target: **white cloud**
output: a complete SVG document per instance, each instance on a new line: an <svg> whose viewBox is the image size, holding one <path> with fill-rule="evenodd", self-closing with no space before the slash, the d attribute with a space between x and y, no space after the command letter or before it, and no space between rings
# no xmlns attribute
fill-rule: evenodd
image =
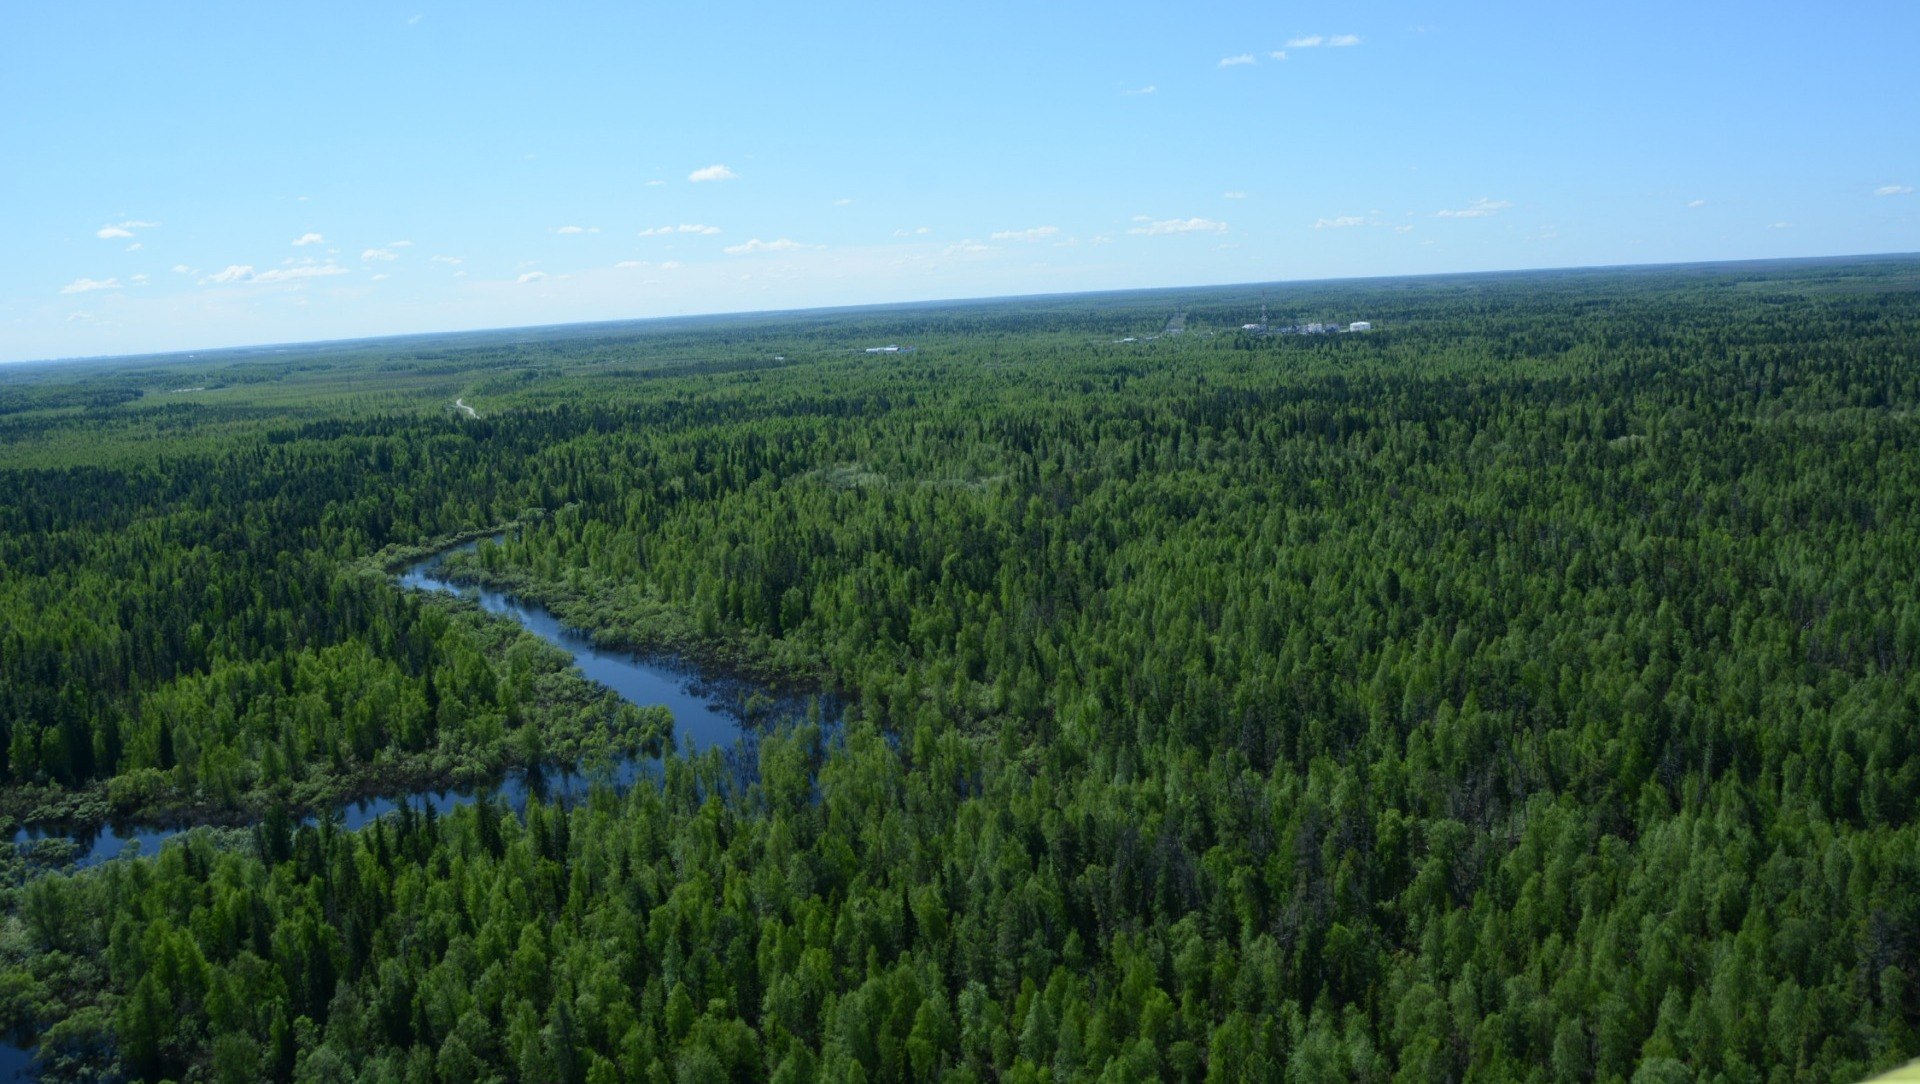
<svg viewBox="0 0 1920 1084"><path fill-rule="evenodd" d="M632 269L642 267L643 262L635 260L623 260L614 265L616 269Z"/></svg>
<svg viewBox="0 0 1920 1084"><path fill-rule="evenodd" d="M1139 88L1122 91L1123 95L1131 96L1150 95L1157 92L1157 86L1153 84L1148 84Z"/></svg>
<svg viewBox="0 0 1920 1084"><path fill-rule="evenodd" d="M1022 230L999 231L990 235L990 240L1004 241L1036 242L1057 235L1060 231L1057 226L1045 225Z"/></svg>
<svg viewBox="0 0 1920 1084"><path fill-rule="evenodd" d="M804 244L783 237L772 241L764 241L758 238L754 238L742 244L726 247L721 251L732 256L765 252L797 250L817 247Z"/></svg>
<svg viewBox="0 0 1920 1084"><path fill-rule="evenodd" d="M527 284L540 281L547 277L545 273L540 271L532 271L521 274L516 280L516 284Z"/></svg>
<svg viewBox="0 0 1920 1084"><path fill-rule="evenodd" d="M1222 198L1239 200L1247 198L1245 191L1233 190L1222 192Z"/></svg>
<svg viewBox="0 0 1920 1084"><path fill-rule="evenodd" d="M1490 216L1513 205L1510 201L1503 200L1495 201L1483 197L1464 209L1444 209L1436 212L1436 217L1451 218L1477 218Z"/></svg>
<svg viewBox="0 0 1920 1084"><path fill-rule="evenodd" d="M1163 235L1193 233L1225 233L1228 227L1225 223L1199 217L1192 218L1151 221L1144 225L1128 229L1130 234L1151 235ZM1139 221L1145 216L1137 216L1135 220Z"/></svg>
<svg viewBox="0 0 1920 1084"><path fill-rule="evenodd" d="M1222 58L1216 65L1221 68L1250 65L1256 62L1252 54L1241 54Z"/></svg>
<svg viewBox="0 0 1920 1084"><path fill-rule="evenodd" d="M130 231L142 229L156 228L160 223L140 220L129 220L118 224L104 226L96 231L95 236L100 239L106 240L131 238L135 235Z"/></svg>
<svg viewBox="0 0 1920 1084"><path fill-rule="evenodd" d="M841 198L834 201L834 206L848 206L853 204L854 200L850 198Z"/></svg>
<svg viewBox="0 0 1920 1084"><path fill-rule="evenodd" d="M75 294L99 290L116 289L121 288L121 284L115 276L104 280L98 280L82 277L61 288L60 294Z"/></svg>
<svg viewBox="0 0 1920 1084"><path fill-rule="evenodd" d="M676 226L664 226L640 230L637 236L648 237L675 234L686 234L715 235L723 232L717 227L701 224L683 224Z"/></svg>
<svg viewBox="0 0 1920 1084"><path fill-rule="evenodd" d="M1770 224L1769 228L1774 229L1786 229L1791 228L1791 223L1784 221L1777 221Z"/></svg>
<svg viewBox="0 0 1920 1084"><path fill-rule="evenodd" d="M1313 228L1317 229L1334 228L1347 228L1361 226L1366 224L1365 218L1358 216L1340 216L1332 219L1320 218L1315 222Z"/></svg>
<svg viewBox="0 0 1920 1084"><path fill-rule="evenodd" d="M1874 195L1880 197L1886 197L1913 194L1915 190L1914 186L1908 185L1889 184L1879 187L1874 191Z"/></svg>
<svg viewBox="0 0 1920 1084"><path fill-rule="evenodd" d="M952 255L976 253L991 251L991 247L972 239L968 239L949 246L944 250L944 255Z"/></svg>
<svg viewBox="0 0 1920 1084"><path fill-rule="evenodd" d="M383 248L370 248L362 251L361 257L362 261L392 261L398 259L398 254Z"/></svg>
<svg viewBox="0 0 1920 1084"><path fill-rule="evenodd" d="M131 277L130 282L136 285L147 285L149 282L149 275L145 273L137 273Z"/></svg>
<svg viewBox="0 0 1920 1084"><path fill-rule="evenodd" d="M135 242L125 247L125 251L130 252L139 251L143 248L143 244L139 242Z"/></svg>
<svg viewBox="0 0 1920 1084"><path fill-rule="evenodd" d="M1687 202L1686 207L1692 209L1696 209L1705 206L1708 202L1704 199L1695 199Z"/></svg>
<svg viewBox="0 0 1920 1084"><path fill-rule="evenodd" d="M410 240L396 240L388 243L387 247L392 248L401 248L412 247L414 243Z"/></svg>
<svg viewBox="0 0 1920 1084"><path fill-rule="evenodd" d="M259 273L246 280L248 285L281 283L309 278L337 275L346 273L346 268L331 264L324 265L311 265L274 269Z"/></svg>
<svg viewBox="0 0 1920 1084"><path fill-rule="evenodd" d="M680 268L683 265L678 261L666 261L659 265L662 270L672 270Z"/></svg>
<svg viewBox="0 0 1920 1084"><path fill-rule="evenodd" d="M390 276L386 273L380 273L372 276L371 281L377 282L387 280Z"/></svg>
<svg viewBox="0 0 1920 1084"><path fill-rule="evenodd" d="M657 186L664 186L667 182L661 179L653 179L646 182L646 186L652 187Z"/></svg>
<svg viewBox="0 0 1920 1084"><path fill-rule="evenodd" d="M555 232L561 235L571 235L582 234L588 231L584 228L577 225L566 225L556 229Z"/></svg>
<svg viewBox="0 0 1920 1084"><path fill-rule="evenodd" d="M1393 227L1396 233L1405 233L1412 232L1417 228L1412 225L1401 225Z"/></svg>
<svg viewBox="0 0 1920 1084"><path fill-rule="evenodd" d="M181 274L186 274L190 275L196 272L186 264L176 264L171 269L174 273Z"/></svg>
<svg viewBox="0 0 1920 1084"><path fill-rule="evenodd" d="M737 179L738 175L725 165L721 164L716 164L694 170L688 175L688 181L696 183L700 182L719 181Z"/></svg>
<svg viewBox="0 0 1920 1084"><path fill-rule="evenodd" d="M322 234L315 232L307 232L292 242L292 245L296 247L314 244L326 243Z"/></svg>
<svg viewBox="0 0 1920 1084"><path fill-rule="evenodd" d="M1361 43L1359 35L1345 34L1329 36L1314 35L1291 39L1285 45L1290 49L1300 49L1324 47L1334 48L1355 46Z"/></svg>
<svg viewBox="0 0 1920 1084"><path fill-rule="evenodd" d="M415 14L407 20L407 25L418 25L425 16L422 14Z"/></svg>
<svg viewBox="0 0 1920 1084"><path fill-rule="evenodd" d="M201 284L238 285L268 285L342 274L348 269L332 263L322 264L307 263L300 265L272 269L258 273L252 265L230 265L222 271L198 280Z"/></svg>
<svg viewBox="0 0 1920 1084"><path fill-rule="evenodd" d="M932 232L930 227L921 226L911 230L902 228L894 230L892 235L898 238L902 238L912 236L924 236Z"/></svg>
<svg viewBox="0 0 1920 1084"><path fill-rule="evenodd" d="M430 258L434 262L439 262L451 265L458 265L463 262L462 258L446 255L435 255Z"/></svg>
<svg viewBox="0 0 1920 1084"><path fill-rule="evenodd" d="M1287 53L1282 50L1271 51L1269 55L1271 59L1279 61L1284 61L1288 59Z"/></svg>

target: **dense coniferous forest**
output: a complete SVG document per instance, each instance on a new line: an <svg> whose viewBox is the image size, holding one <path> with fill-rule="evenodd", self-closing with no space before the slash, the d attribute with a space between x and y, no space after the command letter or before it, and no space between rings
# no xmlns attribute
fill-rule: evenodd
<svg viewBox="0 0 1920 1084"><path fill-rule="evenodd" d="M340 1081L1789 1081L1857 1079L1920 1053L1920 259L1895 258L1185 290L546 329L0 371L0 812L17 822L138 817L252 825L71 873L45 843L0 861L0 1023L37 1039L49 1078ZM660 781L516 813L495 801L343 831L324 812L352 794L491 777L532 762L672 744L661 720L584 681L553 648L465 603L401 589L388 574L407 555L511 527L447 567L537 602L600 639L841 698L845 719L762 734L747 774L720 752L668 757ZM1291 336L1242 329L1266 300L1280 322L1372 320L1372 333Z"/></svg>

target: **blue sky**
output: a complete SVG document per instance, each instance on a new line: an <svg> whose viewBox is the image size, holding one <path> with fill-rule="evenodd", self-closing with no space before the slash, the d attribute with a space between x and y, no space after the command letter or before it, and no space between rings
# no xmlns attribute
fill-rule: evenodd
<svg viewBox="0 0 1920 1084"><path fill-rule="evenodd" d="M1920 250L1920 5L1903 0L1837 6L1617 4L1586 11L1536 4L591 5L419 4L14 4L0 47L0 361L644 316L1167 285Z"/></svg>

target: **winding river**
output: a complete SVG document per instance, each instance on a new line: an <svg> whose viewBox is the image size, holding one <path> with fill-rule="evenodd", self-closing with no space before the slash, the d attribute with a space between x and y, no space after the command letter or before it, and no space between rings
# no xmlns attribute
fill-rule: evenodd
<svg viewBox="0 0 1920 1084"><path fill-rule="evenodd" d="M838 716L838 705L815 698L798 696L735 678L708 674L672 656L641 654L599 647L586 635L569 628L543 608L498 591L448 582L441 570L446 553L473 549L478 543L469 543L415 562L397 575L397 582L407 588L448 593L473 600L487 612L511 617L532 633L566 651L585 675L639 706L664 705L673 713L675 745L682 754L718 747L731 751L737 771L751 773L754 737L760 730ZM625 757L589 777L572 767L515 771L496 785L420 791L357 801L336 809L340 825L355 830L407 804L444 813L488 793L522 811L529 794L539 794L543 801L567 801L584 795L593 782L609 782L622 791L640 778L657 776L660 762L643 754ZM32 825L19 829L12 838L16 847L47 838L70 838L81 850L75 864L83 868L126 856L154 855L169 838L192 829L193 825L162 827L123 822L76 833L53 826ZM29 1079L31 1050L0 1041L0 1080ZM750 723L744 706L751 697L756 705Z"/></svg>

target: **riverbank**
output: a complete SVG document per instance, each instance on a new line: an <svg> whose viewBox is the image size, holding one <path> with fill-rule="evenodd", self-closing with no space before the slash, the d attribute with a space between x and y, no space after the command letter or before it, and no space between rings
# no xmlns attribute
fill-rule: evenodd
<svg viewBox="0 0 1920 1084"><path fill-rule="evenodd" d="M216 795L184 788L178 775L143 768L75 790L53 786L16 786L0 792L0 831L14 843L15 856L39 871L114 857L128 843L151 845L194 827L235 828L257 823L273 810L301 819L406 794L471 791L501 782L510 772L548 763L576 764L637 756L659 756L673 747L673 719L665 712L640 707L580 673L570 652L549 642L515 620L448 591L430 591L421 597L462 625L497 659L513 648L532 671L533 696L524 706L526 721L483 744L447 742L409 755L381 750L372 761L350 764L344 772L308 765L299 777L235 794ZM519 527L515 521L490 528L455 533L419 544L387 547L348 570L397 580L455 548ZM0 885L16 882L0 868Z"/></svg>
<svg viewBox="0 0 1920 1084"><path fill-rule="evenodd" d="M615 583L588 574L562 581L542 579L519 567L486 567L477 551L453 552L450 546L440 572L446 582L494 590L540 606L603 650L674 656L718 678L766 686L786 696L841 695L827 666L786 643L761 635L747 638L703 632L688 614L630 584Z"/></svg>

